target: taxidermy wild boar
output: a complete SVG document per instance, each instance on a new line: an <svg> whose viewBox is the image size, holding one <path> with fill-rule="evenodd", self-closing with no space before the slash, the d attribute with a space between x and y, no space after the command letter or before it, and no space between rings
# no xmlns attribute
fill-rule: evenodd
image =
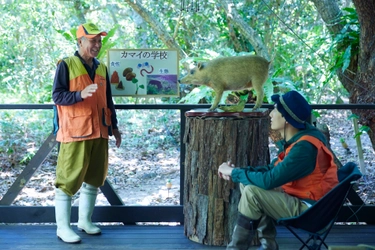
<svg viewBox="0 0 375 250"><path fill-rule="evenodd" d="M186 83L198 85L204 85L210 87L215 91L216 95L213 103L209 110L211 111L216 109L224 91L231 90L240 90L253 88L256 92L257 98L253 111L261 107L264 95L263 86L268 77L269 65L271 63L262 57L254 55L247 55L245 56L220 57L204 63L199 63L194 69L190 70L189 74L184 77L179 81L182 83Z"/></svg>

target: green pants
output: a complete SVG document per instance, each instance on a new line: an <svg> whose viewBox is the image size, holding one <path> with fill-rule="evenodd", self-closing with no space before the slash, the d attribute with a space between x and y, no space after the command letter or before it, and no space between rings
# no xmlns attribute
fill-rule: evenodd
<svg viewBox="0 0 375 250"><path fill-rule="evenodd" d="M108 139L99 138L85 141L65 143L61 143L57 162L55 186L71 196L75 194L80 188L83 182L87 183L98 188L103 185L107 175L108 169Z"/></svg>
<svg viewBox="0 0 375 250"><path fill-rule="evenodd" d="M241 198L239 202L238 209L240 213L249 218L253 220L257 220L264 216L268 216L275 220L285 217L291 217L296 216L300 214L309 207L299 199L295 197L289 195L285 193L280 190L265 190L261 188L251 185L244 186L243 184L240 184L241 192Z"/></svg>
<svg viewBox="0 0 375 250"><path fill-rule="evenodd" d="M260 219L257 229L257 231L260 243L264 249L278 249L276 238L277 231L275 225L275 220L284 217L288 217L297 216L308 208L308 206L297 198L282 192L281 188L276 190L265 190L255 186L250 185L246 186L240 183L241 197L238 207L239 212L250 219L255 220Z"/></svg>

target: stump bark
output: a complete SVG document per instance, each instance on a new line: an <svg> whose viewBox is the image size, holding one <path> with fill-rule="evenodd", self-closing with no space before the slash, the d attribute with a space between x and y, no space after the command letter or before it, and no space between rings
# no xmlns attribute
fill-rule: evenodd
<svg viewBox="0 0 375 250"><path fill-rule="evenodd" d="M220 164L230 161L237 167L255 166L268 164L270 160L268 143L269 127L269 121L268 110L261 112L217 113L213 118L207 113L201 113L192 111L186 112L186 127L184 137L184 143L186 144L184 190L184 234L191 240L206 245L225 246L230 240L237 217L237 208L240 197L239 185L219 178L217 171Z"/></svg>

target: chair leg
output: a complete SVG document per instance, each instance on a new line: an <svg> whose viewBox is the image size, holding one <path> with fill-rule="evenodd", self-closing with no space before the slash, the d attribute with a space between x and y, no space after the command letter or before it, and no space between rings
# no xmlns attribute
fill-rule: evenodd
<svg viewBox="0 0 375 250"><path fill-rule="evenodd" d="M312 236L311 239L313 240L312 244L308 246L309 248L309 250L320 250L321 242L319 245L317 242L318 240L316 236Z"/></svg>
<svg viewBox="0 0 375 250"><path fill-rule="evenodd" d="M312 235L310 234L308 239L300 249L300 250L306 247L310 250L320 250L322 245L324 245L328 250L328 247L324 241L320 236L316 235ZM312 244L308 245L308 244L311 240L313 241ZM319 240L319 244L318 242Z"/></svg>

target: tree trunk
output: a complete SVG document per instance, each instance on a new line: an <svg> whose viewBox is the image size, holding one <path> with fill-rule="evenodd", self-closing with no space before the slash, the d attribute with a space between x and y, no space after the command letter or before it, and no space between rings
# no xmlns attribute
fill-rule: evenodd
<svg viewBox="0 0 375 250"><path fill-rule="evenodd" d="M360 41L359 48L352 48L352 51L359 50L359 54L352 54L350 60L349 66L343 73L340 68L337 72L338 78L345 88L349 93L349 99L350 103L365 104L375 102L375 87L374 83L375 71L375 48L374 44L375 28L372 21L375 14L375 4L373 0L353 0L358 15L358 19L360 26ZM312 0L322 18L325 22L333 37L339 34L344 25L339 22L342 15L341 11L336 0ZM353 113L360 117L359 122L363 125L367 126L371 129L368 133L373 149L375 149L375 110L353 110ZM340 43L336 49L343 51L347 48Z"/></svg>
<svg viewBox="0 0 375 250"><path fill-rule="evenodd" d="M264 165L268 164L270 159L268 145L269 123L268 111L264 112L232 113L214 113L221 115L213 117L202 116L198 113L191 111L186 113L187 120L184 141L186 145L184 192L184 233L190 240L208 245L224 246L229 242L237 217L237 207L240 196L239 185L219 178L217 172L219 165L230 160L237 167Z"/></svg>
<svg viewBox="0 0 375 250"><path fill-rule="evenodd" d="M226 13L227 17L227 18L232 24L238 28L241 33L251 44L258 55L270 60L270 57L266 47L260 37L261 36L241 18L235 8L233 8L232 4L229 2L224 0L220 0L216 3L222 8L223 8Z"/></svg>
<svg viewBox="0 0 375 250"><path fill-rule="evenodd" d="M360 27L360 48L358 60L358 70L354 80L355 84L351 92L350 101L352 103L375 103L375 87L374 83L375 71L375 48L374 43L375 31L375 27L373 24L373 18L375 15L375 4L373 0L353 0L353 2L357 11ZM373 148L375 149L375 110L354 110L352 111L360 117L359 122L363 125L367 126L371 129L368 133Z"/></svg>
<svg viewBox="0 0 375 250"><path fill-rule="evenodd" d="M164 43L169 49L177 49L179 52L179 60L187 56L186 55L185 53L161 23L153 17L153 15L139 4L138 1L129 0L125 0L125 2L135 10L148 24L151 28L158 36Z"/></svg>

